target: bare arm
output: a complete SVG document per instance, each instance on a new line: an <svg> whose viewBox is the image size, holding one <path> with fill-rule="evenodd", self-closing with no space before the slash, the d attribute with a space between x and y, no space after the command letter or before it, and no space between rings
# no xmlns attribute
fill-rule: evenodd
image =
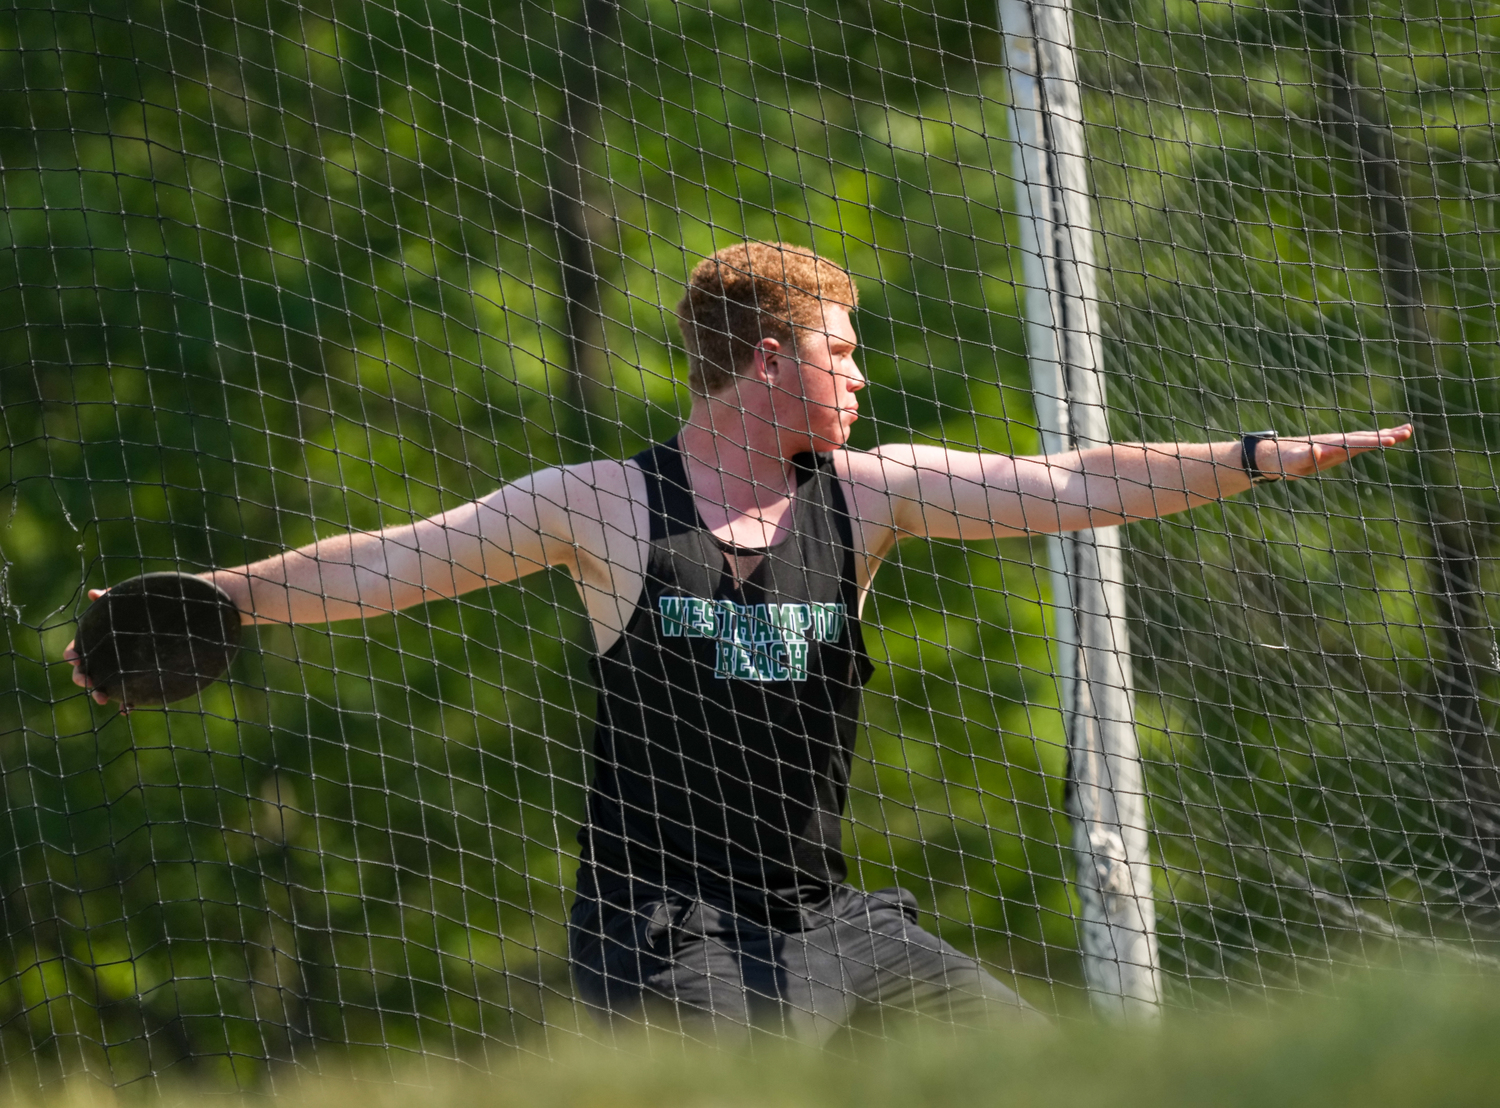
<svg viewBox="0 0 1500 1108"><path fill-rule="evenodd" d="M1207 444L1121 444L1043 457L1014 457L912 445L879 448L863 466L850 468L856 486L870 480L889 498L890 542L906 536L977 539L1102 527L1170 514L1246 491L1252 485L1241 464L1240 440ZM1263 472L1294 479L1340 465L1355 455L1410 439L1411 425L1383 430L1259 442L1256 463Z"/></svg>
<svg viewBox="0 0 1500 1108"><path fill-rule="evenodd" d="M592 487L594 474L551 468L519 480L479 500L417 523L367 532L341 534L243 566L203 574L228 593L247 623L319 623L377 615L505 582L552 565L574 563L577 550L567 499L585 489L597 515L601 491ZM63 657L74 665L73 683L89 688L74 642L68 644ZM93 698L104 704L105 695L94 689ZM90 600L97 600L103 590L90 590Z"/></svg>
<svg viewBox="0 0 1500 1108"><path fill-rule="evenodd" d="M564 470L550 469L525 477L485 497L420 522L368 532L340 534L247 565L203 574L228 593L248 623L319 623L379 615L509 581L572 558L573 548Z"/></svg>
<svg viewBox="0 0 1500 1108"><path fill-rule="evenodd" d="M375 531L336 535L247 565L203 574L226 591L248 622L319 623L376 615L510 581L549 566L564 565L572 570L593 609L614 583L613 562L627 562L646 523L640 471L627 463L601 462L539 471L483 498L420 522ZM74 643L68 643L63 658L73 664L73 683L91 689ZM92 688L93 699L104 704L106 694ZM90 590L90 600L97 600L102 590Z"/></svg>

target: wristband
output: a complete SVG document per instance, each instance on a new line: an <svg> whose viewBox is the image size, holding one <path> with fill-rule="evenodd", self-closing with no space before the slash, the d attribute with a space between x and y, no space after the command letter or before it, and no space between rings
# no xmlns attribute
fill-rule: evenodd
<svg viewBox="0 0 1500 1108"><path fill-rule="evenodd" d="M1246 433L1242 438L1241 459L1242 468L1250 479L1252 486L1283 480L1281 473L1266 473L1259 469L1255 460L1257 447L1261 441L1278 439L1278 433L1273 430Z"/></svg>

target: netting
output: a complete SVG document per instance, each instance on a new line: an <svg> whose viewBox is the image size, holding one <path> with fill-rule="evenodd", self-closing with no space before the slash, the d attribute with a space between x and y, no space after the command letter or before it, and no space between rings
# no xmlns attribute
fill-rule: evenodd
<svg viewBox="0 0 1500 1108"><path fill-rule="evenodd" d="M799 241L847 268L858 284L864 410L852 446L910 441L1009 454L1042 449L1028 369L1005 47L991 6L942 0L878 4L296 2L93 5L11 4L0 18L4 484L0 872L0 1054L7 1066L91 1072L121 1083L186 1067L243 1084L339 1050L386 1060L412 1052L468 1059L591 1029L569 979L566 927L591 764L593 638L577 588L562 569L363 622L261 627L224 682L166 711L101 709L72 685L62 657L86 591L150 570L230 567L329 535L424 519L545 466L627 456L673 435L690 408L673 308L696 261L741 239ZM1476 3L1310 0L1306 5L1088 2L1075 11L1111 430L1117 441L1214 441L1270 426L1290 435L1416 422L1417 446L1125 530L1127 590L1166 1004L1199 1005L1296 988L1418 942L1494 961L1496 786L1490 746L1500 659L1492 600L1496 413L1496 11ZM906 542L879 574L862 619L876 674L867 688L843 839L853 884L913 890L923 923L1045 1011L1069 1010L1083 991L1045 542Z"/></svg>

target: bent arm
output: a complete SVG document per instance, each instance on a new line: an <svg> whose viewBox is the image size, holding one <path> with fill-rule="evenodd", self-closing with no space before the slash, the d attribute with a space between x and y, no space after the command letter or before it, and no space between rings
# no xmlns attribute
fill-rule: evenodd
<svg viewBox="0 0 1500 1108"><path fill-rule="evenodd" d="M379 615L509 581L568 559L573 554L562 469L540 471L481 499L419 522L370 532L340 534L247 565L203 574L226 592L244 614L245 622L318 623Z"/></svg>
<svg viewBox="0 0 1500 1108"><path fill-rule="evenodd" d="M1247 491L1252 484L1243 467L1240 440L1205 444L1119 444L1048 456L1020 457L972 453L912 445L879 448L876 452L892 503L894 539L909 535L939 538L979 539L1096 528L1167 515ZM1257 448L1256 467L1266 474L1289 478L1304 477L1338 465L1356 455L1411 438L1411 425L1377 431L1260 441Z"/></svg>

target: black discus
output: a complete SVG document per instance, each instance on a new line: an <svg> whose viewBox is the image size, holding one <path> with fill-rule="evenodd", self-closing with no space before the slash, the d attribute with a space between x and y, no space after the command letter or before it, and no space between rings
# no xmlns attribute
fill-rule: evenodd
<svg viewBox="0 0 1500 1108"><path fill-rule="evenodd" d="M201 578L184 573L162 572L139 576L113 586L87 609L78 623L75 648L80 656L80 668L95 688L128 707L168 704L192 695L223 675L241 644L241 614L224 590Z"/></svg>

